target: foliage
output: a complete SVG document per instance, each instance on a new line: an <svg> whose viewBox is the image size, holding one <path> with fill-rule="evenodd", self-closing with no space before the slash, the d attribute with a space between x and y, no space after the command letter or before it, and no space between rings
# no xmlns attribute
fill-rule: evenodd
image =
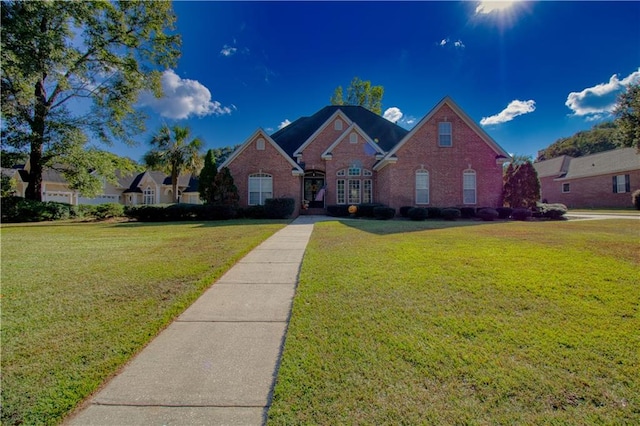
<svg viewBox="0 0 640 426"><path fill-rule="evenodd" d="M426 209L428 213L428 217L429 219L433 219L440 218L442 209L437 207L428 207Z"/></svg>
<svg viewBox="0 0 640 426"><path fill-rule="evenodd" d="M408 212L408 217L413 221L423 221L428 217L428 213L427 209L418 207L413 207L415 208L411 208Z"/></svg>
<svg viewBox="0 0 640 426"><path fill-rule="evenodd" d="M214 157L213 150L209 149L204 158L204 164L199 176L198 188L200 199L204 201L206 204L210 204L214 202L214 194L215 190L214 186L217 173L217 169L216 162Z"/></svg>
<svg viewBox="0 0 640 426"><path fill-rule="evenodd" d="M6 197L11 196L15 194L17 185L15 179L3 173L0 177L0 197Z"/></svg>
<svg viewBox="0 0 640 426"><path fill-rule="evenodd" d="M616 140L617 130L617 125L613 122L605 122L593 126L592 129L578 132L572 136L559 139L539 153L537 161L541 161L565 155L573 157L579 157L619 148L619 145Z"/></svg>
<svg viewBox="0 0 640 426"><path fill-rule="evenodd" d="M173 33L175 18L170 2L121 2L3 1L1 11L1 106L3 122L2 143L17 150L29 150L31 170L26 195L28 199L41 200L42 168L60 165L72 187L84 193L85 185L89 184L89 191L95 189L94 159L106 153L95 148L85 149L90 139L109 144L116 140L132 144L134 135L144 130L144 114L135 107L139 91L150 90L157 96L161 95L160 72L157 68L173 67L179 55L180 37ZM98 173L114 183L116 175Z"/></svg>
<svg viewBox="0 0 640 426"><path fill-rule="evenodd" d="M153 136L150 142L152 149L144 155L143 161L149 168L162 171L171 176L173 202L177 204L178 196L178 192L177 187L179 175L185 170L194 173L198 172L201 166L201 162L200 151L203 143L199 138L195 138L187 142L190 136L190 131L188 127L175 126L171 127L163 125L157 134Z"/></svg>
<svg viewBox="0 0 640 426"><path fill-rule="evenodd" d="M2 406L0 422L4 425L61 425L63 417L115 373L237 261L264 240L283 227L283 223L259 223L237 220L219 226L216 222L202 225L191 223L168 224L110 223L67 223L57 226L26 224L2 226L2 263L0 268L2 287Z"/></svg>
<svg viewBox="0 0 640 426"><path fill-rule="evenodd" d="M481 209L476 213L477 217L481 218L484 221L492 221L498 218L499 218L499 214L497 210L492 208L485 208Z"/></svg>
<svg viewBox="0 0 640 426"><path fill-rule="evenodd" d="M640 152L640 83L636 83L628 86L626 91L619 96L614 113L616 117L617 131L618 142L623 146L630 147L635 146Z"/></svg>
<svg viewBox="0 0 640 426"><path fill-rule="evenodd" d="M563 217L567 212L568 210L566 205L558 203L551 204L543 203L537 203L536 207L535 212L538 216L554 220L558 220L563 219Z"/></svg>
<svg viewBox="0 0 640 426"><path fill-rule="evenodd" d="M479 226L475 222L337 221L318 223L305 253L267 424L271 425L447 425L640 424L640 381L637 308L640 302L637 286L637 220L600 220L538 223L521 222ZM371 259L384 259L382 266Z"/></svg>
<svg viewBox="0 0 640 426"><path fill-rule="evenodd" d="M366 217L371 218L375 217L374 209L377 207L385 207L385 205L380 203L362 203L357 205L356 217Z"/></svg>
<svg viewBox="0 0 640 426"><path fill-rule="evenodd" d="M20 166L26 164L29 157L26 153L18 151L13 151L2 149L0 152L0 159L1 167L6 168L12 168L16 166Z"/></svg>
<svg viewBox="0 0 640 426"><path fill-rule="evenodd" d="M59 220L68 219L76 216L76 211L74 207L68 204L56 202L44 202L31 200L16 196L2 197L1 214L2 222L12 223L23 222L35 222Z"/></svg>
<svg viewBox="0 0 640 426"><path fill-rule="evenodd" d="M214 186L213 197L214 203L232 206L237 206L240 197L232 175L227 167L223 167L217 174L214 181Z"/></svg>
<svg viewBox="0 0 640 426"><path fill-rule="evenodd" d="M524 163L515 165L510 163L505 170L503 180L504 184L503 189L503 201L506 206L513 208L523 207L527 208L531 208L535 207L536 203L540 198L540 185L536 171L531 162L527 160Z"/></svg>
<svg viewBox="0 0 640 426"><path fill-rule="evenodd" d="M532 216L532 212L530 209L526 208L514 208L511 214L511 217L515 220L521 221L525 221Z"/></svg>
<svg viewBox="0 0 640 426"><path fill-rule="evenodd" d="M460 209L454 208L446 208L441 210L441 217L446 220L453 221L461 217L462 216L461 211Z"/></svg>
<svg viewBox="0 0 640 426"><path fill-rule="evenodd" d="M215 163L220 165L224 163L229 156L239 148L243 144L237 144L239 145L214 148L211 149L213 158Z"/></svg>
<svg viewBox="0 0 640 426"><path fill-rule="evenodd" d="M638 210L640 210L640 188L632 193L632 203L634 207Z"/></svg>
<svg viewBox="0 0 640 426"><path fill-rule="evenodd" d="M253 205L238 210L238 216L243 218L252 219L266 219L267 217L265 207L264 205Z"/></svg>
<svg viewBox="0 0 640 426"><path fill-rule="evenodd" d="M411 208L413 208L413 206L401 206L399 210L401 217L408 218L408 213Z"/></svg>
<svg viewBox="0 0 640 426"><path fill-rule="evenodd" d="M236 209L229 205L209 204L205 205L195 204L187 204L179 203L177 204L151 205L143 205L127 206L125 209L125 215L130 218L135 219L141 222L167 222L180 221L203 220L226 220L235 218L237 214Z"/></svg>
<svg viewBox="0 0 640 426"><path fill-rule="evenodd" d="M509 207L499 207L495 210L497 211L499 215L499 219L508 219L511 215L513 211L513 209Z"/></svg>
<svg viewBox="0 0 640 426"><path fill-rule="evenodd" d="M264 209L265 208L266 217L270 219L282 219L289 218L293 213L295 209L295 198L269 198L271 199L265 199Z"/></svg>
<svg viewBox="0 0 640 426"><path fill-rule="evenodd" d="M357 105L362 106L379 115L382 115L382 99L384 92L383 86L372 86L370 81L363 81L358 77L354 77L347 89L347 96L345 100L343 97L343 91L342 86L338 86L335 90L333 95L330 100L332 105Z"/></svg>
<svg viewBox="0 0 640 426"><path fill-rule="evenodd" d="M394 208L383 206L378 206L374 207L373 212L375 218L381 220L387 220L392 219L394 218L396 214L396 210Z"/></svg>
<svg viewBox="0 0 640 426"><path fill-rule="evenodd" d="M349 216L348 205L328 205L326 208L328 216L329 215L335 217L347 217Z"/></svg>
<svg viewBox="0 0 640 426"><path fill-rule="evenodd" d="M459 208L461 215L461 217L465 219L469 219L475 217L476 213L476 209L472 207L463 207Z"/></svg>

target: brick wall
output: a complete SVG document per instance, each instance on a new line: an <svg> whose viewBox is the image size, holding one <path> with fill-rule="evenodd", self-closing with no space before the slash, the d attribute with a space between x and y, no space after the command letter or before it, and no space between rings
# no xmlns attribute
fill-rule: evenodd
<svg viewBox="0 0 640 426"><path fill-rule="evenodd" d="M469 207L502 206L502 166L496 163L496 152L482 140L479 135L462 120L448 105L444 105L426 122L412 136L397 152L398 161L382 169L379 174L380 188L381 201L396 208L406 205L415 205L415 174L418 169L424 168L429 172L430 206L440 207L463 206L463 171L469 169L476 170L476 202ZM452 147L442 147L438 146L438 124L441 120L452 122Z"/></svg>
<svg viewBox="0 0 640 426"><path fill-rule="evenodd" d="M632 207L631 195L635 190L640 189L640 170L626 172L621 172L604 175L574 179L554 181L554 177L548 177L540 178L541 188L541 198L546 200L550 203L561 203L566 205L570 208L592 208L615 207ZM630 192L618 193L613 193L612 177L618 175L624 175L628 174L630 178ZM563 184L570 184L569 193L562 193Z"/></svg>
<svg viewBox="0 0 640 426"><path fill-rule="evenodd" d="M278 198L282 197L293 198L296 200L296 209L294 216L298 215L300 204L301 206L301 181L302 177L292 175L292 166L281 153L277 151L275 147L266 141L266 137L261 134L257 134L250 142L243 152L228 165L230 171L240 195L239 205L244 207L248 206L248 177L250 174L263 173L272 175L273 185L273 197ZM265 139L265 150L257 150L257 140L261 138Z"/></svg>

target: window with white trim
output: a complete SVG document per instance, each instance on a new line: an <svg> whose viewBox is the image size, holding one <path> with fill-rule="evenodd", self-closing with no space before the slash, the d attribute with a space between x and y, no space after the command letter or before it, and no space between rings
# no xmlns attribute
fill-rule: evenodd
<svg viewBox="0 0 640 426"><path fill-rule="evenodd" d="M147 205L154 204L155 202L155 190L153 189L149 186L147 186L143 192L143 204Z"/></svg>
<svg viewBox="0 0 640 426"><path fill-rule="evenodd" d="M440 147L452 147L452 127L451 122L438 122L438 142Z"/></svg>
<svg viewBox="0 0 640 426"><path fill-rule="evenodd" d="M344 169L337 171L337 176L346 176L346 170Z"/></svg>
<svg viewBox="0 0 640 426"><path fill-rule="evenodd" d="M334 129L340 131L343 129L343 124L342 120L338 119L334 122Z"/></svg>
<svg viewBox="0 0 640 426"><path fill-rule="evenodd" d="M372 184L372 180L370 179L367 179L363 180L363 195L362 202L365 203L372 203L373 201Z"/></svg>
<svg viewBox="0 0 640 426"><path fill-rule="evenodd" d="M361 181L358 179L349 179L348 182L348 204L361 204Z"/></svg>
<svg viewBox="0 0 640 426"><path fill-rule="evenodd" d="M265 139L263 138L259 138L256 142L256 149L259 150L265 150Z"/></svg>
<svg viewBox="0 0 640 426"><path fill-rule="evenodd" d="M465 170L463 173L463 204L476 204L476 172L473 170Z"/></svg>
<svg viewBox="0 0 640 426"><path fill-rule="evenodd" d="M418 170L415 177L416 193L416 204L429 204L429 172L426 170Z"/></svg>
<svg viewBox="0 0 640 426"><path fill-rule="evenodd" d="M348 176L360 176L361 174L361 168L355 163L351 165L348 170Z"/></svg>
<svg viewBox="0 0 640 426"><path fill-rule="evenodd" d="M339 204L344 204L346 203L345 190L345 180L343 179L339 179L337 180L336 191L336 203Z"/></svg>
<svg viewBox="0 0 640 426"><path fill-rule="evenodd" d="M264 205L265 199L273 197L273 189L272 176L268 174L260 173L249 175L249 194L248 205Z"/></svg>
<svg viewBox="0 0 640 426"><path fill-rule="evenodd" d="M570 183L563 183L562 186L562 193L569 193L570 191Z"/></svg>
<svg viewBox="0 0 640 426"><path fill-rule="evenodd" d="M357 133L354 132L350 134L350 143L354 144L358 143L358 137Z"/></svg>
<svg viewBox="0 0 640 426"><path fill-rule="evenodd" d="M630 177L627 173L627 175L621 175L613 176L613 193L623 193L630 192Z"/></svg>

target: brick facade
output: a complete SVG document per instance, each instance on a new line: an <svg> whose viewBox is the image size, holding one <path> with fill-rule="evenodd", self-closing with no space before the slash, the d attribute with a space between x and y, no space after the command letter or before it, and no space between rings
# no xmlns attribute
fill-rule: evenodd
<svg viewBox="0 0 640 426"><path fill-rule="evenodd" d="M602 175L571 179L554 179L554 177L544 177L540 179L541 189L541 198L551 203L561 203L570 208L595 208L618 207L632 207L631 195L635 190L640 189L640 170L633 171L619 172ZM619 175L628 175L630 183L630 192L624 192L614 193L612 181L613 177ZM569 184L569 192L563 192L563 185Z"/></svg>
<svg viewBox="0 0 640 426"><path fill-rule="evenodd" d="M240 204L245 207L248 203L248 175L255 173L265 173L273 176L273 197L294 197L297 206L302 205L304 176L292 174L292 161L308 172L324 173L326 188L325 205L337 204L337 180L344 180L348 192L348 180L358 180L364 197L364 185L372 184L372 201L385 204L398 210L401 206L416 205L416 171L421 169L429 172L429 203L422 206L449 207L501 207L502 187L502 161L509 155L462 112L449 98L445 98L410 132L381 132L387 151L382 148L383 144L362 130L365 126L353 121L339 109L328 118L324 115L321 124L317 115L300 118L289 133L307 135L293 141L298 147L291 150L291 139L287 140L289 152L277 148L278 133L272 139L260 130L250 138L222 165L229 168L241 197ZM476 172L476 203L465 204L463 196L463 174L466 170ZM443 121L451 122L451 147L441 147L438 143L438 123ZM369 122L369 128L376 132L380 127L395 125L375 115L375 127ZM348 176L348 169L355 165L361 169L360 176ZM267 139L264 150L257 149L257 139ZM311 121L315 127L305 133L303 127ZM350 203L348 193L345 202ZM339 119L341 126L334 125Z"/></svg>

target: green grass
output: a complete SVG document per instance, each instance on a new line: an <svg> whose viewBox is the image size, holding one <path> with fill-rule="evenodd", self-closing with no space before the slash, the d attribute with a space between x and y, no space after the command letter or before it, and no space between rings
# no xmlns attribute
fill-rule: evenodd
<svg viewBox="0 0 640 426"><path fill-rule="evenodd" d="M2 424L55 424L137 352L191 303L215 280L241 257L284 225L284 221L230 221L224 222L160 224L102 224L55 223L24 225L3 225L1 229L2 245L1 275L2 287Z"/></svg>
<svg viewBox="0 0 640 426"><path fill-rule="evenodd" d="M314 424L462 424L469 425L518 424L640 424L640 257L639 228L635 220L477 223L360 221L317 223L306 253L269 417L269 425Z"/></svg>

